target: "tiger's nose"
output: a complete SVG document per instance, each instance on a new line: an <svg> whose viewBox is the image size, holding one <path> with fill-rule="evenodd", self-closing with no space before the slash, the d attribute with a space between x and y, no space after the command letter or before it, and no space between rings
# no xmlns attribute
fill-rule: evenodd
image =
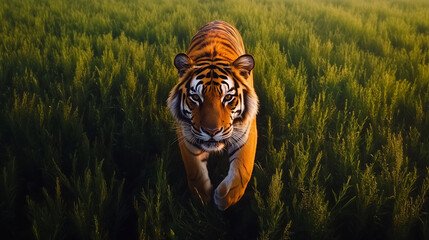
<svg viewBox="0 0 429 240"><path fill-rule="evenodd" d="M208 135L212 137L215 136L215 135L223 130L223 126L222 128L208 128L202 127L202 130L208 134Z"/></svg>

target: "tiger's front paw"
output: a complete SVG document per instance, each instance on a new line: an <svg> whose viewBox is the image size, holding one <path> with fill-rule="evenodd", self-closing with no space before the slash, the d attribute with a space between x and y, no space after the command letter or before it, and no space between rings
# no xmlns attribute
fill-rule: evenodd
<svg viewBox="0 0 429 240"><path fill-rule="evenodd" d="M244 194L245 188L241 188L239 185L233 186L230 184L225 180L223 180L216 189L214 195L214 202L220 211L221 210L225 210L229 207L237 202L242 196Z"/></svg>

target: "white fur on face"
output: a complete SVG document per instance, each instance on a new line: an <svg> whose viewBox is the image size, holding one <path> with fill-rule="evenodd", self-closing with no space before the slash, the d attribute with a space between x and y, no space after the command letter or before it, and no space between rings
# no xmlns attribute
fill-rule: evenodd
<svg viewBox="0 0 429 240"><path fill-rule="evenodd" d="M191 101L192 101L198 105L201 104L197 101L195 100L190 96L194 95L198 95L202 103L204 100L202 92L203 90L203 85L204 85L202 80L198 79L197 80L195 76L195 78L191 80L189 92L190 97L189 95Z"/></svg>

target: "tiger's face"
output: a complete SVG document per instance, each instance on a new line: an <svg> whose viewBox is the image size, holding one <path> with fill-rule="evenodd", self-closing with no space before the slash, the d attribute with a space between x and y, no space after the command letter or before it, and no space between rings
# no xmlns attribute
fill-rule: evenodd
<svg viewBox="0 0 429 240"><path fill-rule="evenodd" d="M195 62L184 54L178 54L175 59L175 65L179 71L180 82L172 89L168 101L168 105L173 115L179 121L183 137L190 144L202 150L210 152L222 150L225 146L232 145L236 145L241 146L247 140L248 132L248 122L256 116L258 105L258 99L252 87L247 84L247 80L251 75L251 71L254 65L253 57L245 54L232 63L226 61L218 60L214 61L209 59L201 61Z"/></svg>

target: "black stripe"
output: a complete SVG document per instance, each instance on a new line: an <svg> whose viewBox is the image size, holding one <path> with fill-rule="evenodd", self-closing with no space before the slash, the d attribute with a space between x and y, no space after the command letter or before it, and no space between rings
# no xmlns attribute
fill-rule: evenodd
<svg viewBox="0 0 429 240"><path fill-rule="evenodd" d="M233 71L232 73L234 81L235 79L238 83L239 81L243 86L244 84L241 78L237 76Z"/></svg>
<svg viewBox="0 0 429 240"><path fill-rule="evenodd" d="M206 67L198 69L195 73L195 75L197 75L204 71L208 69L208 67Z"/></svg>
<svg viewBox="0 0 429 240"><path fill-rule="evenodd" d="M183 110L183 112L186 114L184 115L189 114L193 114L187 110Z"/></svg>
<svg viewBox="0 0 429 240"><path fill-rule="evenodd" d="M205 33L200 32L202 33L200 34L198 34L193 37L191 41L191 44L197 40L198 40L207 36L207 34Z"/></svg>
<svg viewBox="0 0 429 240"><path fill-rule="evenodd" d="M183 76L182 79L184 79L184 80L180 82L177 86L177 88L179 88L184 84L190 81L189 80L188 77L189 79L190 75L192 75L192 71L188 71L187 75Z"/></svg>
<svg viewBox="0 0 429 240"><path fill-rule="evenodd" d="M224 69L220 68L217 69L223 74L228 75L228 74ZM226 75L224 79L227 79L227 77Z"/></svg>
<svg viewBox="0 0 429 240"><path fill-rule="evenodd" d="M228 61L222 58L213 58L215 59L209 58L202 58L197 62L202 62L206 61L211 62L224 61L222 62ZM219 65L227 67L231 65L224 63L215 63L215 65Z"/></svg>
<svg viewBox="0 0 429 240"><path fill-rule="evenodd" d="M215 61L226 61L224 59L220 58L215 58L211 60L214 62Z"/></svg>
<svg viewBox="0 0 429 240"><path fill-rule="evenodd" d="M216 65L220 65L226 67L230 66L230 64L220 63L216 63Z"/></svg>
<svg viewBox="0 0 429 240"><path fill-rule="evenodd" d="M230 88L229 84L225 81L221 81L222 84L226 84L228 87L229 90ZM223 79L224 79L222 75L219 76Z"/></svg>
<svg viewBox="0 0 429 240"><path fill-rule="evenodd" d="M224 69L220 68L219 66L213 65L208 65L210 66L206 66L198 69L195 73L196 75L205 70L209 69L213 70L217 69L215 70L220 70L223 74L227 74Z"/></svg>
<svg viewBox="0 0 429 240"><path fill-rule="evenodd" d="M200 67L201 67L205 65L210 65L210 63L206 62L202 62L201 64L201 61L195 66Z"/></svg>
<svg viewBox="0 0 429 240"><path fill-rule="evenodd" d="M235 90L237 92L232 96L237 96L238 94L237 88L235 87L233 87L229 89L227 93L231 92Z"/></svg>
<svg viewBox="0 0 429 240"><path fill-rule="evenodd" d="M219 70L222 74L226 74L227 76L227 72L223 69L220 67L215 65L211 65L210 69L215 69Z"/></svg>
<svg viewBox="0 0 429 240"><path fill-rule="evenodd" d="M208 29L213 30L220 30L225 31L225 28L219 27L218 27L215 25L211 27Z"/></svg>
<svg viewBox="0 0 429 240"><path fill-rule="evenodd" d="M232 80L234 83L235 88L237 91L238 94L238 89L240 86L239 82L237 81L238 80L233 77Z"/></svg>
<svg viewBox="0 0 429 240"><path fill-rule="evenodd" d="M225 135L229 134L230 133L232 128L230 127L226 129L225 129L223 133Z"/></svg>
<svg viewBox="0 0 429 240"><path fill-rule="evenodd" d="M228 38L226 35L228 35L228 32L224 30L223 30L225 33L225 36L220 34L218 34L215 36L209 36L209 34L208 32L212 29L200 29L200 31L198 31L196 35L192 38L191 43L203 37L206 37L207 40L218 39L222 39L222 40L230 42L231 40L231 38ZM221 30L220 28L219 30Z"/></svg>
<svg viewBox="0 0 429 240"><path fill-rule="evenodd" d="M203 81L199 81L196 85L195 87L196 89L199 85L203 84ZM198 80L198 77L197 78Z"/></svg>
<svg viewBox="0 0 429 240"><path fill-rule="evenodd" d="M195 40L193 40L189 49L188 48L188 53L192 51L195 47L199 46L200 44L206 40L207 39L202 39L196 42L193 41Z"/></svg>
<svg viewBox="0 0 429 240"><path fill-rule="evenodd" d="M188 79L186 83L185 88L188 90L190 87L191 79Z"/></svg>
<svg viewBox="0 0 429 240"><path fill-rule="evenodd" d="M203 62L207 61L212 62L212 59L208 58L204 59L200 59L199 62ZM211 64L209 63L203 63L206 64Z"/></svg>
<svg viewBox="0 0 429 240"><path fill-rule="evenodd" d="M238 55L238 54L235 48L230 44L226 42L220 42L220 44L221 44L233 51L234 54ZM223 49L227 51L229 49Z"/></svg>
<svg viewBox="0 0 429 240"><path fill-rule="evenodd" d="M213 73L213 78L218 78L219 76L214 70Z"/></svg>
<svg viewBox="0 0 429 240"><path fill-rule="evenodd" d="M194 59L194 61L198 61L203 58L208 58L212 55L208 52L206 52L198 56Z"/></svg>
<svg viewBox="0 0 429 240"><path fill-rule="evenodd" d="M197 51L201 50L205 48L211 44L213 44L213 41L211 41L207 39L207 42L205 43L200 44L200 45L197 50Z"/></svg>
<svg viewBox="0 0 429 240"><path fill-rule="evenodd" d="M238 101L235 102L235 105L232 106L231 103L233 103L231 102L231 103L229 103L231 106L232 109L235 109L237 106L238 105ZM236 111L232 112L235 113ZM237 110L238 111L238 110Z"/></svg>

